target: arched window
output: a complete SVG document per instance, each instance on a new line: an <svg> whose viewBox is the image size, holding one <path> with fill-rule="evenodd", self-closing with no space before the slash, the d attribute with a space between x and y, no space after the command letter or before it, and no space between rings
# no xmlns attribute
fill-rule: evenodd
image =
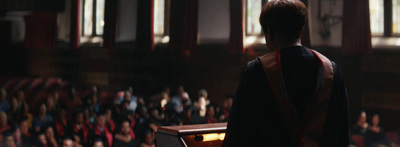
<svg viewBox="0 0 400 147"><path fill-rule="evenodd" d="M154 0L153 28L154 38L155 43L168 43L169 41L168 31L169 9L170 0Z"/></svg>
<svg viewBox="0 0 400 147"><path fill-rule="evenodd" d="M262 5L268 2L270 0L246 0L245 7L245 46L248 46L255 43L265 43L264 37L262 35L262 28L259 22L259 17L262 10Z"/></svg>
<svg viewBox="0 0 400 147"><path fill-rule="evenodd" d="M392 13L393 15L392 14L393 23L392 21L393 25L393 34L398 35L400 35L400 0L393 0L392 6L393 8L392 7L393 11Z"/></svg>
<svg viewBox="0 0 400 147"><path fill-rule="evenodd" d="M261 27L259 23L259 17L261 12L262 4L262 0L247 0L246 7L246 35L249 36L256 36L261 35Z"/></svg>
<svg viewBox="0 0 400 147"><path fill-rule="evenodd" d="M370 21L371 31L372 35L377 36L383 36L387 37L394 36L399 36L400 34L400 0L369 0L370 16Z"/></svg>
<svg viewBox="0 0 400 147"><path fill-rule="evenodd" d="M105 0L83 0L83 13L82 17L83 21L82 28L82 32L83 36L99 36L103 35L104 22L105 6Z"/></svg>
<svg viewBox="0 0 400 147"><path fill-rule="evenodd" d="M384 31L384 5L383 0L371 0L369 1L370 17L370 21L371 33L374 35L383 35Z"/></svg>

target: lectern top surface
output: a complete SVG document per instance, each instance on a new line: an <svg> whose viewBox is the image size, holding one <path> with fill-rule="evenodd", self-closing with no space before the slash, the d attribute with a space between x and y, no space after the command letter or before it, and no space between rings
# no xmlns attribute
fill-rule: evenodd
<svg viewBox="0 0 400 147"><path fill-rule="evenodd" d="M225 132L226 130L227 123L215 123L211 124L203 124L191 125L173 126L165 126L158 128L157 133L163 133L173 135L182 135L199 134L210 133L221 132Z"/></svg>

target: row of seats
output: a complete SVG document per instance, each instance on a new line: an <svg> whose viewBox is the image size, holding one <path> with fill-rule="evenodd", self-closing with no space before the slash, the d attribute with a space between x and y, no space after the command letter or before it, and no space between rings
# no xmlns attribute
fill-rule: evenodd
<svg viewBox="0 0 400 147"><path fill-rule="evenodd" d="M4 78L0 79L0 86L4 88L7 92L7 98L10 99L18 96L18 92L23 91L24 93L24 100L28 103L30 112L37 112L39 105L47 98L49 94L57 93L59 100L67 99L69 91L73 86L75 89L75 97L82 98L90 93L91 89L91 86L83 85L75 85L69 82L56 77L57 78ZM100 90L98 96L100 104L112 104L117 92L112 90Z"/></svg>
<svg viewBox="0 0 400 147"><path fill-rule="evenodd" d="M392 142L396 144L399 144L399 136L397 132L395 131L386 131L385 134L387 139ZM365 145L365 141L364 136L360 135L352 135L351 138L357 145L357 147L364 147Z"/></svg>

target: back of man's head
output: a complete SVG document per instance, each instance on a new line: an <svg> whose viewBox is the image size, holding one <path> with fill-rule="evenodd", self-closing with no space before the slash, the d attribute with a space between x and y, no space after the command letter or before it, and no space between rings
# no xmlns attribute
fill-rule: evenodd
<svg viewBox="0 0 400 147"><path fill-rule="evenodd" d="M299 0L272 0L267 3L262 7L262 11L259 20L265 34L270 30L271 35L274 37L280 37L286 41L293 41L299 39L303 28L305 25L307 17L307 9L305 5Z"/></svg>

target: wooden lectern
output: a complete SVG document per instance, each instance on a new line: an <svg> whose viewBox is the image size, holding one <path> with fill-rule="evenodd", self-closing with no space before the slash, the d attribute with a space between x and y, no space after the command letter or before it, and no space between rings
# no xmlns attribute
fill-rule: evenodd
<svg viewBox="0 0 400 147"><path fill-rule="evenodd" d="M216 123L212 124L204 124L194 125L172 126L167 126L158 128L156 134L156 146L159 147L221 147L222 143L225 136L226 127L227 123Z"/></svg>

